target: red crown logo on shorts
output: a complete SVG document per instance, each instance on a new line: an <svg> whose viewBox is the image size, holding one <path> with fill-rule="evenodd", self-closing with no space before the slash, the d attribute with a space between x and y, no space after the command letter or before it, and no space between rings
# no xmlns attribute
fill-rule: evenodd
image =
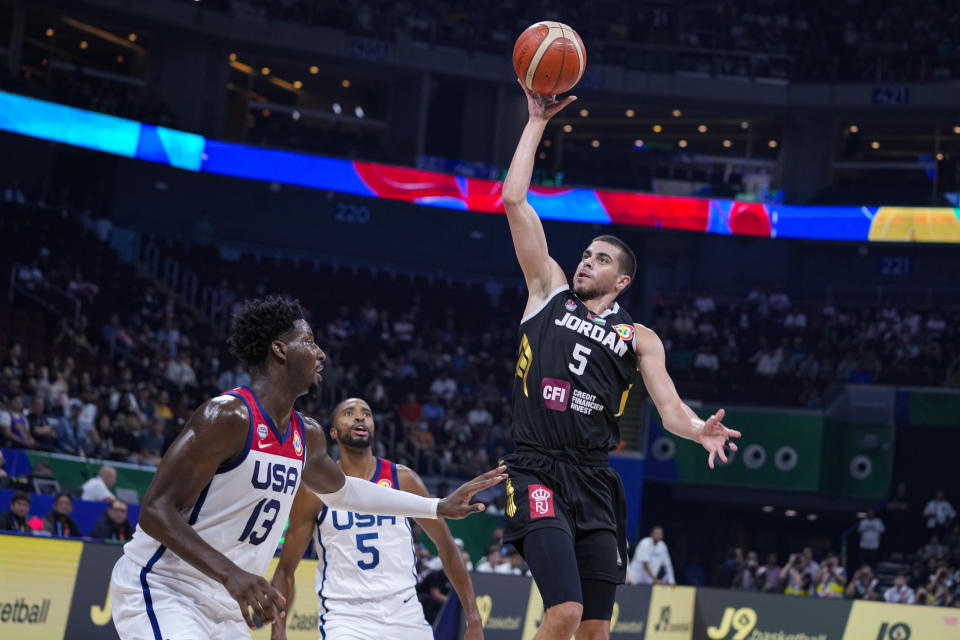
<svg viewBox="0 0 960 640"><path fill-rule="evenodd" d="M553 493L550 489L542 485L529 485L530 518L550 517L554 517Z"/></svg>
<svg viewBox="0 0 960 640"><path fill-rule="evenodd" d="M544 502L548 500L551 496L551 492L544 488L539 488L531 492L531 496L535 501L540 502Z"/></svg>

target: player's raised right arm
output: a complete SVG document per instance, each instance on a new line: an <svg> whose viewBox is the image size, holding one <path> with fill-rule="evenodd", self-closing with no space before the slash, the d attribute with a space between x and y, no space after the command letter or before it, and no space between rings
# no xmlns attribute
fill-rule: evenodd
<svg viewBox="0 0 960 640"><path fill-rule="evenodd" d="M283 598L264 578L243 570L206 542L188 523L183 514L196 502L201 492L214 476L218 466L233 459L243 452L249 428L249 418L241 400L227 396L220 396L209 401L196 410L162 459L155 476L143 498L138 523L145 532L204 574L221 583L237 602L248 625L252 627L251 606L263 622L271 622L279 615L283 615Z"/></svg>
<svg viewBox="0 0 960 640"><path fill-rule="evenodd" d="M547 123L557 112L576 99L573 95L559 101L553 98L534 93L523 87L527 97L529 117L515 152L503 186L502 198L510 227L517 257L526 281L532 302L541 299L566 282L566 278L558 264L550 257L542 224L536 212L527 200L527 194L532 177L535 155Z"/></svg>
<svg viewBox="0 0 960 640"><path fill-rule="evenodd" d="M403 517L459 519L484 510L485 505L470 503L475 494L506 479L505 466L498 467L465 483L444 499L428 498L401 491L396 491L362 479L345 476L335 462L327 455L325 438L319 424L312 419L304 417L306 458L302 478L303 485L315 492L327 507L347 509L361 512Z"/></svg>

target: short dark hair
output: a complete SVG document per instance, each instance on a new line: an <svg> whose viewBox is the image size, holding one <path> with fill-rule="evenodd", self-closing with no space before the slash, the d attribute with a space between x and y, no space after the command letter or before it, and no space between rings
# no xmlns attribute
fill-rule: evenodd
<svg viewBox="0 0 960 640"><path fill-rule="evenodd" d="M593 239L592 242L596 242L600 241L612 244L620 250L620 256L618 260L619 272L630 277L632 282L636 274L637 264L637 260L633 251L624 241L617 237L612 235L601 235Z"/></svg>
<svg viewBox="0 0 960 640"><path fill-rule="evenodd" d="M29 505L32 501L30 496L27 492L23 491L15 491L11 498L11 505L16 502L21 501L26 501Z"/></svg>
<svg viewBox="0 0 960 640"><path fill-rule="evenodd" d="M73 496L69 492L63 491L56 493L55 497L54 502L58 501L61 497L65 497L69 499L72 505L74 501Z"/></svg>
<svg viewBox="0 0 960 640"><path fill-rule="evenodd" d="M231 332L228 342L230 352L249 368L258 367L264 363L269 352L271 343L279 337L293 328L295 322L305 318L298 300L270 296L264 299L248 300L233 317Z"/></svg>

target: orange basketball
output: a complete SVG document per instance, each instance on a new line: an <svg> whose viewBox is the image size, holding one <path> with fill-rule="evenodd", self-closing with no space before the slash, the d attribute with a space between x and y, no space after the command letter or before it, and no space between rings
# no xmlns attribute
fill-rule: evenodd
<svg viewBox="0 0 960 640"><path fill-rule="evenodd" d="M516 74L528 89L540 94L553 95L564 93L570 90L581 78L585 69L586 57L585 47L580 37L572 28L559 22L543 21L531 25L520 35L515 44L513 52L513 63Z"/></svg>

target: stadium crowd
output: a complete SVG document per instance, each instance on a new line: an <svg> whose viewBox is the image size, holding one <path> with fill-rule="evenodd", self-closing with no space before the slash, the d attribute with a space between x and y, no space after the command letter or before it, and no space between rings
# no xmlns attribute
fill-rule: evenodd
<svg viewBox="0 0 960 640"><path fill-rule="evenodd" d="M901 307L890 303L868 306L828 302L794 303L786 292L753 290L740 299L722 299L706 294L685 297L657 295L653 307L653 327L666 345L670 370L686 393L735 402L744 390L752 396L771 394L771 400L802 407L822 407L830 390L842 384L903 384L927 386L960 386L960 314L940 308Z"/></svg>
<svg viewBox="0 0 960 640"><path fill-rule="evenodd" d="M408 40L500 54L510 50L517 35L535 20L558 20L576 28L589 48L591 60L614 64L643 65L642 56L631 52L631 45L641 44L680 48L694 55L676 58L684 70L699 70L749 76L751 63L769 75L795 76L804 80L867 80L948 79L960 76L960 5L954 0L932 3L919 0L899 0L791 3L784 0L716 0L678 3L594 2L587 4L556 0L528 3L501 1L495 11L478 10L453 0L424 3L359 0L345 4L322 0L203 0L201 6L242 16L340 28L352 34L386 40ZM710 63L701 68L702 60L695 55L699 49L707 54L721 50L751 55L719 57L719 68ZM776 65L769 56L791 56L795 62L786 66Z"/></svg>
<svg viewBox="0 0 960 640"><path fill-rule="evenodd" d="M845 567L838 554L828 549L818 561L812 546L790 555L785 562L775 554L732 548L725 561L712 572L710 585L749 591L781 593L797 596L858 599L933 606L960 607L960 521L954 508L941 490L919 510L907 500L902 482L880 512L873 509L861 514L852 532L857 541L848 548ZM697 574L688 567L687 577L697 584Z"/></svg>

